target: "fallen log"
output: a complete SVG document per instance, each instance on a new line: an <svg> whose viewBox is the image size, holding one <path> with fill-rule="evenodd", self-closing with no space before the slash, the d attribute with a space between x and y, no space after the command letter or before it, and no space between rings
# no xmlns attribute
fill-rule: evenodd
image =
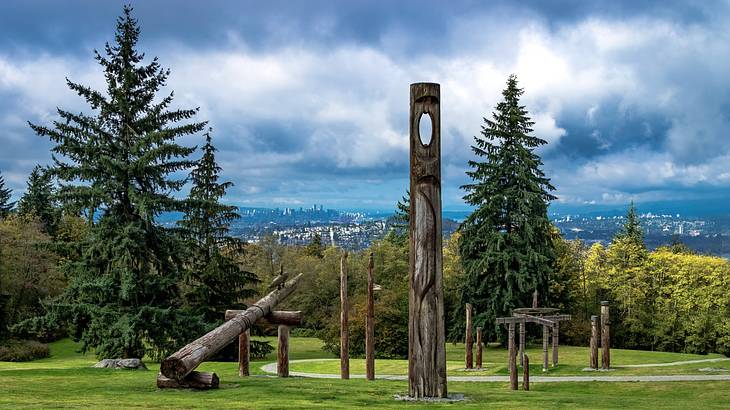
<svg viewBox="0 0 730 410"><path fill-rule="evenodd" d="M214 373L200 372L194 371L181 380L173 379L166 377L160 373L157 378L157 388L187 388L207 390L208 389L217 389L219 386L219 377Z"/></svg>
<svg viewBox="0 0 730 410"><path fill-rule="evenodd" d="M237 339L239 335L247 330L260 319L270 313L275 306L294 291L304 273L300 273L281 288L273 291L244 311L205 335L182 348L161 362L160 370L165 377L177 380L182 380L189 374L201 363L206 360L227 345Z"/></svg>
<svg viewBox="0 0 730 410"><path fill-rule="evenodd" d="M276 325L299 326L303 323L303 315L301 311L273 311L256 322L258 325ZM237 315L242 313L246 310L226 310L225 315L225 321L229 320L233 318Z"/></svg>

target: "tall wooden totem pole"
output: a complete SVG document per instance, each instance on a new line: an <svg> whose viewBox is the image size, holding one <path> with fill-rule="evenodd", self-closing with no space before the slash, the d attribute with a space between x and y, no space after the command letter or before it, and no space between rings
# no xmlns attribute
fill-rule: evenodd
<svg viewBox="0 0 730 410"><path fill-rule="evenodd" d="M441 193L440 156L440 85L433 83L415 83L410 86L410 203L409 226L410 239L409 300L409 396L416 398L443 398L447 396L445 345L445 330L443 296ZM431 135L420 135L420 121L431 121Z"/></svg>

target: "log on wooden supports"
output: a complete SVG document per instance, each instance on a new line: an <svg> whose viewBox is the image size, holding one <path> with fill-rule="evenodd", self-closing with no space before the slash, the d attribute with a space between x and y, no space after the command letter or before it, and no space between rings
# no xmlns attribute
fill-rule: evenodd
<svg viewBox="0 0 730 410"><path fill-rule="evenodd" d="M441 178L440 85L433 83L417 83L410 86L410 199L409 230L409 396L413 398L443 398L447 396L445 341L445 329L443 297L442 244ZM420 121L431 121L431 135L420 135Z"/></svg>
<svg viewBox="0 0 730 410"><path fill-rule="evenodd" d="M602 358L602 369L610 369L610 326L609 305L609 301L601 301L601 336Z"/></svg>
<svg viewBox="0 0 730 410"><path fill-rule="evenodd" d="M369 256L367 271L367 301L366 324L366 336L365 340L366 350L366 376L367 380L374 380L375 376L375 353L374 318L374 278L373 274L374 262L374 256L372 251Z"/></svg>
<svg viewBox="0 0 730 410"><path fill-rule="evenodd" d="M277 325L300 326L303 322L303 315L301 311L273 311L268 314L256 322L257 325ZM225 315L225 319L226 321L231 319L237 315L244 312L246 310L226 310Z"/></svg>
<svg viewBox="0 0 730 410"><path fill-rule="evenodd" d="M271 312L274 307L292 293L299 284L303 274L299 274L284 284L282 288L273 291L240 314L198 339L192 342L162 361L160 368L162 373L165 377L181 381L201 363L232 342L261 318Z"/></svg>
<svg viewBox="0 0 730 410"><path fill-rule="evenodd" d="M556 367L558 365L559 355L558 357L559 335L559 322L556 321L552 329L552 355L553 367Z"/></svg>
<svg viewBox="0 0 730 410"><path fill-rule="evenodd" d="M465 369L473 369L473 346L472 323L472 319L473 309L472 305L467 303L465 308L466 312L465 352Z"/></svg>
<svg viewBox="0 0 730 410"><path fill-rule="evenodd" d="M599 355L598 350L599 340L598 317L595 315L591 315L591 328L590 351L590 368L594 369L598 369L598 357Z"/></svg>
<svg viewBox="0 0 730 410"><path fill-rule="evenodd" d="M517 368L516 361L515 336L515 323L509 323L508 328L508 365L509 369L510 389L513 390L517 390L518 386Z"/></svg>
<svg viewBox="0 0 730 410"><path fill-rule="evenodd" d="M214 373L201 372L193 371L181 380L178 380L166 377L160 373L157 378L157 388L187 388L204 390L211 389L217 389L219 386L219 377Z"/></svg>
<svg viewBox="0 0 730 410"><path fill-rule="evenodd" d="M239 377L244 377L249 376L250 348L250 329L248 329L239 336Z"/></svg>
<svg viewBox="0 0 730 410"><path fill-rule="evenodd" d="M285 325L280 325L278 328L278 338L277 361L277 373L278 377L289 377L289 327Z"/></svg>
<svg viewBox="0 0 730 410"><path fill-rule="evenodd" d="M477 326L476 333L476 365L477 369L481 369L483 366L482 358L483 360L482 353L483 346L482 337L482 328Z"/></svg>
<svg viewBox="0 0 730 410"><path fill-rule="evenodd" d="M519 348L520 366L524 366L525 345L526 323L525 321L521 321L519 325Z"/></svg>
<svg viewBox="0 0 730 410"><path fill-rule="evenodd" d="M548 358L548 347L549 331L549 327L545 325L542 326L543 332L543 370L544 372L548 370L549 361Z"/></svg>
<svg viewBox="0 0 730 410"><path fill-rule="evenodd" d="M529 358L527 354L524 354L523 371L523 390L528 391L529 391Z"/></svg>
<svg viewBox="0 0 730 410"><path fill-rule="evenodd" d="M345 251L341 258L340 286L341 316L340 345L341 379L349 379L349 315L348 292L347 261L348 254Z"/></svg>

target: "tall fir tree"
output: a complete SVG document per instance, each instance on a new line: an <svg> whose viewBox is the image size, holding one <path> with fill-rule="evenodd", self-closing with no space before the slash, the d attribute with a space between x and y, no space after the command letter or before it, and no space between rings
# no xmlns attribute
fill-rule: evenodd
<svg viewBox="0 0 730 410"><path fill-rule="evenodd" d="M645 248L645 245L643 231L641 227L640 219L633 201L632 201L627 211L625 222L614 238L614 240L629 240L640 246Z"/></svg>
<svg viewBox="0 0 730 410"><path fill-rule="evenodd" d="M466 280L460 292L460 316L466 302L474 305L476 322L482 324L489 333L496 331L495 317L511 314L512 309L531 305L533 291L537 289L544 300L554 259L551 226L547 213L548 202L556 198L550 193L554 188L541 169L542 161L534 150L547 142L531 134L533 124L525 107L519 104L524 90L519 88L516 76L510 75L502 100L496 107L491 119L486 118L481 135L476 137L472 150L479 160L469 160L470 171L466 174L474 181L462 187L466 192L465 201L475 209L460 227L461 235L459 250L465 271ZM452 329L452 334L462 334L459 325L464 320L455 320L457 329Z"/></svg>
<svg viewBox="0 0 730 410"><path fill-rule="evenodd" d="M91 113L74 113L58 108L59 119L51 127L30 124L37 134L48 137L55 145L52 150L55 163L52 169L60 182L59 197L65 206L89 211L89 218L93 225L80 246L82 256L64 265L70 284L60 298L48 306L48 314L22 327L67 326L72 336L83 343L83 349L93 348L99 357L141 357L146 354L159 358L182 345L203 328L203 322L182 307L179 286L183 272L182 243L173 231L158 224L155 218L164 212L183 210L182 202L172 196L186 181L174 178L173 174L190 168L193 164L187 158L195 149L178 145L177 138L203 131L205 122L191 122L199 109L170 109L174 94L160 95L170 72L160 66L157 58L143 64L144 55L137 51L140 29L131 7L125 6L118 20L113 44L106 43L104 54L95 51L95 58L102 68L106 82L106 93L68 80L68 86L88 103Z"/></svg>
<svg viewBox="0 0 730 410"><path fill-rule="evenodd" d="M0 172L0 218L4 218L8 216L12 212L15 202L11 202L10 200L12 196L12 191L10 188L6 188L4 178Z"/></svg>
<svg viewBox="0 0 730 410"><path fill-rule="evenodd" d="M33 215L39 219L43 225L44 230L54 238L57 226L60 217L60 213L56 204L54 188L51 178L51 173L37 164L32 171L28 179L26 191L18 202L18 213L25 215Z"/></svg>
<svg viewBox="0 0 730 410"><path fill-rule="evenodd" d="M243 253L243 243L238 239L229 235L230 223L239 218L236 207L219 203L231 186L232 182L219 182L220 167L215 160L216 149L212 143L210 130L205 134L206 144L202 147L203 155L191 173L192 186L188 199L184 218L178 223L189 242L191 251L188 267L186 299L198 314L202 314L208 323L220 322L222 312L227 309L244 308L243 299L255 295L254 285L258 282L256 274L243 270L235 258Z"/></svg>

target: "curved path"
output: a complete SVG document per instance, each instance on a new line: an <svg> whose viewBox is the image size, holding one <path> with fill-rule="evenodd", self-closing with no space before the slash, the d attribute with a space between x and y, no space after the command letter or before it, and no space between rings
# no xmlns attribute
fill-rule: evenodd
<svg viewBox="0 0 730 410"><path fill-rule="evenodd" d="M533 376L529 379L533 382L591 382L595 381L614 382L660 382L683 381L730 381L730 373L721 375L686 375L624 376ZM449 376L447 380L459 382L509 382L509 376ZM719 358L655 364L622 366L623 367L636 367L671 366L696 363L726 361L730 358ZM340 379L339 374L329 374L298 372L290 372L290 376L327 379ZM407 380L407 375L395 375L377 374L375 379L386 380ZM265 373L276 374L276 361L260 367ZM340 361L337 359L301 359L299 360L291 360L290 363L318 362L332 360ZM356 379L365 379L365 374L351 374L350 377Z"/></svg>

